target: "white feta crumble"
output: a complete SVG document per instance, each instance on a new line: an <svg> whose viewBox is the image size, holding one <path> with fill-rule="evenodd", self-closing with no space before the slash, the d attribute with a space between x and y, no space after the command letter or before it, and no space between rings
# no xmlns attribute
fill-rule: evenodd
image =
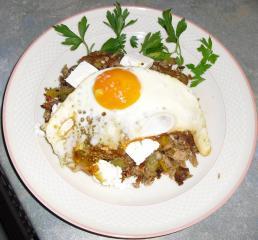
<svg viewBox="0 0 258 240"><path fill-rule="evenodd" d="M154 61L154 60L141 54L137 53L130 53L132 54L127 54L121 59L120 64L123 66L132 66L137 67L150 68L152 65Z"/></svg>
<svg viewBox="0 0 258 240"><path fill-rule="evenodd" d="M98 71L99 70L92 65L84 61L83 61L74 69L66 79L65 81L69 83L69 84L75 88L86 78L90 75Z"/></svg>
<svg viewBox="0 0 258 240"><path fill-rule="evenodd" d="M141 141L135 141L130 143L126 148L125 152L135 161L136 165L140 165L143 161L144 162L146 158L159 148L159 143L150 139L145 139Z"/></svg>
<svg viewBox="0 0 258 240"><path fill-rule="evenodd" d="M40 137L44 137L45 136L45 132L41 129L41 124L38 122L37 122L34 127L34 132L36 136Z"/></svg>
<svg viewBox="0 0 258 240"><path fill-rule="evenodd" d="M99 169L97 175L96 173L94 177L93 175L93 179L98 182L105 186L111 186L122 190L125 189L132 187L132 184L135 183L137 178L134 176L129 177L123 180L123 183L122 180L122 170L120 167L116 166L115 166L107 161L100 159L97 164Z"/></svg>
<svg viewBox="0 0 258 240"><path fill-rule="evenodd" d="M114 186L116 187L120 185L121 184L122 174L122 170L121 168L110 163L102 159L98 161L97 165L99 169L98 173L96 174L99 175L95 178L103 185L108 186Z"/></svg>

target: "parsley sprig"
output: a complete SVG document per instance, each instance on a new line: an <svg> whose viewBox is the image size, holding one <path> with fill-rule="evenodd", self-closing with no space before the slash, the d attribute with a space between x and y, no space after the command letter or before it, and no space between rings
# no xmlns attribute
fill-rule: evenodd
<svg viewBox="0 0 258 240"><path fill-rule="evenodd" d="M207 39L203 38L200 40L201 44L196 50L202 54L202 58L198 64L197 65L191 64L187 64L186 67L191 70L191 71L194 75L190 85L190 87L195 87L206 79L201 76L217 61L217 60L219 56L213 52L212 47L212 41L210 37L206 40Z"/></svg>
<svg viewBox="0 0 258 240"><path fill-rule="evenodd" d="M132 47L133 48L137 48L138 46L138 40L139 40L136 36L132 36L130 39L130 44Z"/></svg>
<svg viewBox="0 0 258 240"><path fill-rule="evenodd" d="M143 53L143 55L147 56L154 59L155 60L159 61L161 60L165 60L170 58L171 53L169 53L167 48L162 42L162 40L160 32L158 31L159 32L152 33L148 33L145 37L143 43L141 44L141 48L140 53Z"/></svg>
<svg viewBox="0 0 258 240"><path fill-rule="evenodd" d="M175 49L172 53L173 55L175 52L176 56L176 61L178 65L183 65L184 61L184 59L182 55L179 39L182 33L186 30L187 26L187 24L184 18L179 21L176 27L176 31L174 28L172 22L172 10L170 9L168 9L162 12L162 18L158 18L158 22L165 30L167 34L166 42L173 43L175 43L176 44Z"/></svg>
<svg viewBox="0 0 258 240"><path fill-rule="evenodd" d="M69 29L69 27L63 24L57 25L52 27L56 30L54 31L56 31L62 35L65 39L62 43L62 44L70 46L70 50L76 50L82 43L86 48L87 54L89 54L92 50L94 46L94 43L90 46L89 47L85 40L85 36L86 32L89 27L89 24L87 23L87 19L84 15L78 24L78 29L79 35L78 35Z"/></svg>
<svg viewBox="0 0 258 240"><path fill-rule="evenodd" d="M125 53L125 50L126 34L122 33L123 30L127 27L133 24L137 21L137 19L126 21L129 15L129 13L128 9L122 9L120 4L117 2L114 4L115 8L113 12L109 11L107 11L106 15L107 21L104 21L104 25L105 24L113 30L116 36L115 38L111 38L109 39L102 45L101 50L107 52L115 53L116 52L121 52Z"/></svg>
<svg viewBox="0 0 258 240"><path fill-rule="evenodd" d="M145 37L140 47L140 53L157 61L161 61L166 60L172 57L176 57L176 63L180 66L184 64L184 57L183 59L180 43L180 37L187 28L187 24L184 18L179 21L175 28L173 25L172 9L167 9L162 12L162 16L158 18L159 25L165 30L167 35L166 40L167 43L174 43L175 47L174 51L170 52L164 43L159 31L154 33L149 32ZM113 53L126 53L125 49L126 35L123 30L137 21L137 19L131 20L127 20L129 13L128 9L122 9L120 4L116 2L113 11L107 11L105 24L112 29L116 36L108 39L102 46L100 51L103 51ZM191 64L187 64L186 67L192 72L193 76L190 87L195 87L206 79L203 76L206 72L217 60L219 56L213 52L213 45L210 37L207 39L203 38L199 40L202 44L196 50L202 54L202 58L197 65ZM54 26L55 31L61 34L65 39L62 44L69 46L71 50L75 50L82 44L86 47L87 55L92 51L94 44L90 46L86 43L85 38L86 33L89 27L86 17L84 15L78 24L78 34L77 34L70 30L68 26L62 24ZM130 37L130 44L132 48L137 48L139 39L135 36Z"/></svg>

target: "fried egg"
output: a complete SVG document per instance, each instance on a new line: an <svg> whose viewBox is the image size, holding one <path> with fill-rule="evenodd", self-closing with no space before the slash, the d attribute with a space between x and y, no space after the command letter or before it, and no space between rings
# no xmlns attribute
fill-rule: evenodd
<svg viewBox="0 0 258 240"><path fill-rule="evenodd" d="M57 109L46 126L46 138L53 147L53 151L57 154L59 158L66 162L72 161L72 156L73 148L83 142L87 137L92 145L104 145L111 149L115 149L121 146L125 146L132 141L175 131L191 131L196 145L199 151L203 155L209 155L211 148L204 116L197 99L192 93L188 87L175 78L152 70L135 67L127 68L112 68L103 70L93 74L83 80L80 84Z"/></svg>

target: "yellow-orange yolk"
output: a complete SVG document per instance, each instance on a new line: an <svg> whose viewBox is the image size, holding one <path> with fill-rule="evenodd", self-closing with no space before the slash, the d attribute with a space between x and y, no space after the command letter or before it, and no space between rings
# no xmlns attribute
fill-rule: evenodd
<svg viewBox="0 0 258 240"><path fill-rule="evenodd" d="M98 103L102 106L106 108L111 110L116 109L122 109L126 108L134 103L139 99L140 95L141 86L139 81L135 74L127 70L121 69L117 69L107 70L98 76L94 84L93 89L94 95Z"/></svg>

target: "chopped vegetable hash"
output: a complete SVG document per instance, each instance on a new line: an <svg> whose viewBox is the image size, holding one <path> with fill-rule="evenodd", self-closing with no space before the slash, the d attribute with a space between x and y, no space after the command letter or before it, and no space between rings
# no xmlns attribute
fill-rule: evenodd
<svg viewBox="0 0 258 240"><path fill-rule="evenodd" d="M192 134L188 131L176 132L168 134L163 134L152 139L158 141L160 145L158 149L152 154L142 163L138 166L122 149L112 150L105 147L91 145L87 139L79 148L75 148L73 154L74 162L68 166L74 170L82 170L88 174L93 175L97 171L95 163L100 159L104 159L112 163L113 165L118 166L122 169L122 180L132 176L136 177L135 187L139 187L141 183L148 185L152 183L156 178L160 178L162 174L166 174L180 185L188 178L192 177L186 165L187 160L195 167L198 163L196 158L197 148L194 142ZM74 89L66 80L70 73L75 69L77 65L70 68L64 65L59 78L59 87L45 89L45 102L42 106L45 110L44 117L46 124L50 119L53 105L63 102ZM123 53L110 53L99 51L95 51L81 58L78 63L85 61L96 67L99 70L107 68L120 66L120 61L123 57ZM161 61L155 61L150 69L175 77L186 85L191 78L183 73L182 74L183 66L177 66L175 58Z"/></svg>
<svg viewBox="0 0 258 240"><path fill-rule="evenodd" d="M113 150L103 147L103 148L92 146L86 141L84 145L74 150L74 163L69 166L74 170L82 170L88 174L93 175L97 171L95 163L100 159L104 159L110 162L115 166L119 166L122 170L122 179L134 176L137 178L134 186L138 188L141 182L146 185L150 185L156 178L160 178L162 174L166 174L180 185L188 178L191 177L189 170L186 165L186 161L189 160L193 166L197 166L198 163L196 158L196 154L198 151L191 134L188 130L183 132L176 132L169 134L163 134L152 139L158 141L160 145L159 149L149 156L144 162L137 166L134 161L121 149Z"/></svg>

